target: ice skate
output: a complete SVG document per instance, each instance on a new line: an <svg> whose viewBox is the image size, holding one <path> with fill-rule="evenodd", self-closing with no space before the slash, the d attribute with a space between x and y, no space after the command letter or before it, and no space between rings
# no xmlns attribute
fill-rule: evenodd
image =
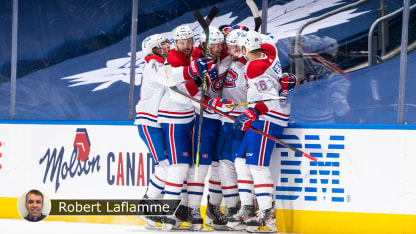
<svg viewBox="0 0 416 234"><path fill-rule="evenodd" d="M225 215L226 220L227 220L233 216L233 215L237 214L237 213L239 209L238 207L229 207L231 208L227 208L227 211Z"/></svg>
<svg viewBox="0 0 416 234"><path fill-rule="evenodd" d="M162 216L139 216L139 220L140 218L144 223L145 221L145 228L148 229L160 229L161 225L158 226L157 224L162 224L161 217Z"/></svg>
<svg viewBox="0 0 416 234"><path fill-rule="evenodd" d="M177 223L176 217L174 216L166 216L162 217L162 230L167 231L173 230L174 226L175 227Z"/></svg>
<svg viewBox="0 0 416 234"><path fill-rule="evenodd" d="M189 226L183 226L183 223L188 221L188 207L183 205L180 205L176 211L175 214L175 219L176 223L174 225L171 230L185 230L189 229Z"/></svg>
<svg viewBox="0 0 416 234"><path fill-rule="evenodd" d="M236 214L227 218L227 227L232 230L243 230L247 228L247 226L244 222L250 219L256 218L256 215L254 211L254 206L252 205L245 205L240 208Z"/></svg>
<svg viewBox="0 0 416 234"><path fill-rule="evenodd" d="M192 208L190 207L188 211L188 220L191 230L196 231L198 231L202 229L203 227L203 219L201 218L200 209L201 208Z"/></svg>
<svg viewBox="0 0 416 234"><path fill-rule="evenodd" d="M151 216L147 215L145 216L141 215L137 216L144 222L145 222L145 228L148 229L156 229L161 228L162 220L161 222L162 217L160 216ZM143 197L144 200L148 200L149 198L147 194L147 189L146 192L144 196ZM161 225L157 226L158 222Z"/></svg>
<svg viewBox="0 0 416 234"><path fill-rule="evenodd" d="M206 216L205 225L206 225L215 229L216 230L228 230L226 226L227 221L225 215L220 211L220 207L219 206L215 206L209 202L209 194L208 196L208 203L206 212Z"/></svg>
<svg viewBox="0 0 416 234"><path fill-rule="evenodd" d="M274 209L273 207L265 210L261 210L257 211L257 216L247 220L246 222L247 228L247 232L260 232L277 233L276 218L274 213Z"/></svg>

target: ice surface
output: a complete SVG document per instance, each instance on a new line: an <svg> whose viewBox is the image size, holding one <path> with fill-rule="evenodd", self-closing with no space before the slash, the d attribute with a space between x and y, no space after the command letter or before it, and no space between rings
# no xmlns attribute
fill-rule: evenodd
<svg viewBox="0 0 416 234"><path fill-rule="evenodd" d="M13 219L0 219L0 233L5 234L23 233L32 234L104 234L123 234L146 233L175 233L179 232L188 233L192 233L189 231L176 231L172 232L159 230L149 230L144 228L144 226L134 225L103 224L81 223L68 222L56 221L51 221L29 222L25 220ZM212 231L212 233L219 234L225 233L230 234L230 232L224 232ZM206 233L211 231L203 231L198 233Z"/></svg>

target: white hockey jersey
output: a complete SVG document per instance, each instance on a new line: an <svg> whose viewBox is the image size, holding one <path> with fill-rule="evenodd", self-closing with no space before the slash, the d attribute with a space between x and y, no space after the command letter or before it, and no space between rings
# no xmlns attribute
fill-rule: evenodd
<svg viewBox="0 0 416 234"><path fill-rule="evenodd" d="M217 68L218 72L218 78L216 79L212 79L208 76L207 83L207 89L205 93L205 95L209 97L209 99L217 97L221 97L223 89L224 77L225 79L226 75L231 63L231 59L228 56L223 59L218 58L215 64ZM216 119L220 119L222 115L215 113L209 112L205 110L204 111L204 118ZM194 102L195 110L199 115L200 112L200 106L198 103ZM198 93L194 96L198 99L201 99L201 93L202 87L200 87Z"/></svg>
<svg viewBox="0 0 416 234"><path fill-rule="evenodd" d="M278 78L282 75L280 60L279 62L277 48L272 44L266 43L262 43L261 50L264 56L249 62L246 66L247 96L247 101L249 102L277 98L281 87ZM265 120L286 127L290 116L290 104L283 100L275 100L249 105L251 107L255 107L261 114L259 118L261 120Z"/></svg>
<svg viewBox="0 0 416 234"><path fill-rule="evenodd" d="M247 102L247 94L246 81L244 77L244 71L245 65L247 61L242 57L240 57L240 61L232 61L230 67L227 71L226 75L224 78L224 82L222 94L222 98L233 101L236 103L242 103ZM227 113L235 118L239 115L246 109L246 106L236 106L233 111ZM228 122L232 123L233 121L227 118L222 116L221 118L222 122Z"/></svg>
<svg viewBox="0 0 416 234"><path fill-rule="evenodd" d="M146 62L143 73L141 77L140 95L139 100L136 106L136 118L134 124L139 125L137 124L147 125L153 127L160 127L160 124L157 123L157 118L159 106L161 100L167 89L165 77L165 73L163 68L164 60L162 57L156 55L144 57Z"/></svg>
<svg viewBox="0 0 416 234"><path fill-rule="evenodd" d="M194 105L190 99L168 88L167 90L162 98L159 108L158 115L158 123L175 123L182 124L191 122L194 119L195 113ZM190 65L191 60L187 58L181 53L175 49L172 49L169 54L167 60L172 66L172 74L176 84L180 88L179 83L175 77L182 76L182 82L183 80L183 72L185 67ZM193 47L192 60L197 59L201 56L201 51L197 47Z"/></svg>
<svg viewBox="0 0 416 234"><path fill-rule="evenodd" d="M218 72L218 78L214 79L208 76L206 85L207 85L204 102L207 102L209 99L221 96L221 94L223 87L223 80L231 63L231 59L227 56L223 59L218 58L215 64ZM180 67L172 68L172 76L175 84L181 91L185 92L199 100L201 99L201 95L202 87L197 87L194 82L192 77L188 76L187 68ZM204 118L220 119L220 115L216 113L212 113L204 109ZM196 102L191 102L193 105L196 113L200 114L200 104Z"/></svg>

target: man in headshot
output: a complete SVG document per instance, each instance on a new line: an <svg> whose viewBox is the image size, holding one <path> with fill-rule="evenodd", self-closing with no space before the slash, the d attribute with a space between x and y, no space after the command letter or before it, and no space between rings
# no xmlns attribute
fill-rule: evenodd
<svg viewBox="0 0 416 234"><path fill-rule="evenodd" d="M43 195L40 191L33 189L26 194L26 199L25 206L28 212L28 215L24 218L27 220L31 222L37 222L44 219L47 216L42 214L42 209L44 204L43 201Z"/></svg>

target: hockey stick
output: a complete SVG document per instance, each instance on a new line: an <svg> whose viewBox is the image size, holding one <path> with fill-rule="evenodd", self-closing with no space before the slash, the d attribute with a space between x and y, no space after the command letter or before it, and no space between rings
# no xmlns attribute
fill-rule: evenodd
<svg viewBox="0 0 416 234"><path fill-rule="evenodd" d="M237 120L233 117L207 104L178 89L174 83L172 77L172 73L170 64L166 63L164 67L166 75L167 82L170 89L196 102L205 107L209 108L215 112L233 121ZM258 133L272 140L281 145L290 149L295 152L300 154L305 157L311 160L316 162L317 158L314 157L309 154L298 149L274 137L251 126L249 128L257 133Z"/></svg>
<svg viewBox="0 0 416 234"><path fill-rule="evenodd" d="M219 12L219 8L216 6L214 6L209 13L207 17L206 17L204 22L206 22L206 26L207 28L218 13ZM198 21L201 25L202 26L203 21L200 19L203 19L200 13L199 14L199 15L197 19ZM194 14L195 16L195 11Z"/></svg>
<svg viewBox="0 0 416 234"><path fill-rule="evenodd" d="M214 6L209 13L206 19L205 20L199 11L200 10L194 10L194 15L197 20L203 29L205 33L206 36L205 47L206 45L205 58L206 60L208 58L209 50L209 25L212 21L213 19L219 11L219 8L216 6ZM199 162L200 156L199 157L201 146L202 125L203 119L203 112L204 110L202 105L201 104L200 109L199 124L196 156L195 171L195 180L197 179L199 166ZM201 98L200 102L204 103L205 91L207 87L206 86L206 73L204 73L203 81L202 83Z"/></svg>
<svg viewBox="0 0 416 234"><path fill-rule="evenodd" d="M259 11L256 5L253 0L246 0L246 3L249 7L251 11L254 18L255 24L255 31L258 31L262 23L262 20L260 16Z"/></svg>
<svg viewBox="0 0 416 234"><path fill-rule="evenodd" d="M241 106L247 105L254 104L262 102L277 100L286 100L286 97L276 97L278 98L270 99L255 101L247 102L232 104L226 104L225 106L228 108L232 107Z"/></svg>

